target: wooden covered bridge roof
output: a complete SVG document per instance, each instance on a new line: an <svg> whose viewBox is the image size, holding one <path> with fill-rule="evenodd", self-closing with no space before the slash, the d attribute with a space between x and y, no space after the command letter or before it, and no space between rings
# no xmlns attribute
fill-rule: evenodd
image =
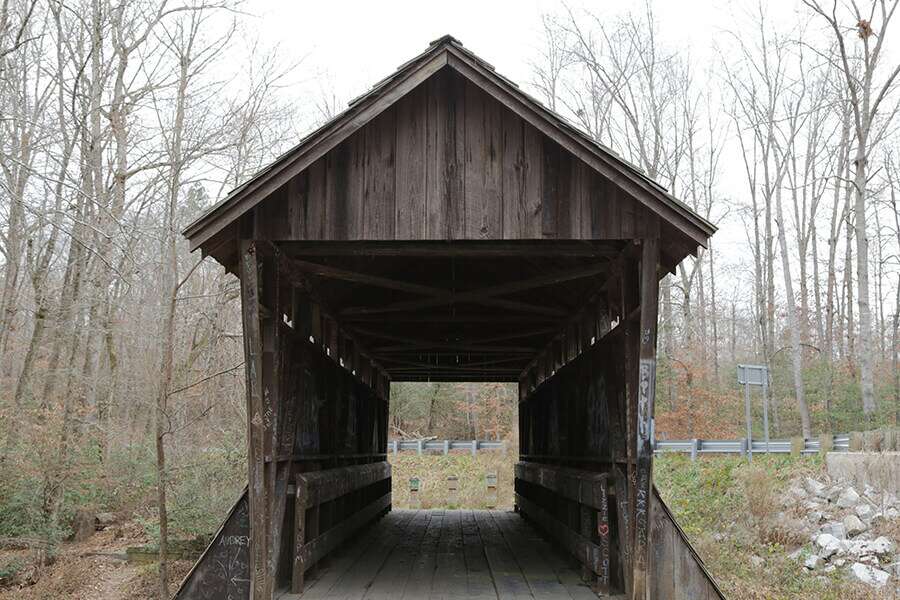
<svg viewBox="0 0 900 600"><path fill-rule="evenodd" d="M619 286L613 276L632 240L659 238L661 273L672 269L713 234L715 227L629 163L529 96L451 36L444 36L350 104L348 108L235 190L184 229L192 250L199 248L236 274L240 240L266 240L291 260L291 268L341 325L394 380L515 380L599 295L615 316Z"/></svg>

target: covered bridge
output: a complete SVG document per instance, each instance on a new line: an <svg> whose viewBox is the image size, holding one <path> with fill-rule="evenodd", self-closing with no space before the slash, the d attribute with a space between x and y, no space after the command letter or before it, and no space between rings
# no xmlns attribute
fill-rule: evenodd
<svg viewBox="0 0 900 600"><path fill-rule="evenodd" d="M653 487L651 433L655 389L658 280L711 236L715 228L632 166L538 103L449 35L438 40L191 224L184 232L190 243L240 278L246 366L249 484L214 540L182 585L176 598L270 599L274 597L528 597L719 598L723 597ZM505 512L391 511L391 473L386 454L391 382L426 381L518 382L520 455L514 474L517 517ZM342 550L327 569L320 564L341 545ZM585 584L567 577L577 563Z"/></svg>

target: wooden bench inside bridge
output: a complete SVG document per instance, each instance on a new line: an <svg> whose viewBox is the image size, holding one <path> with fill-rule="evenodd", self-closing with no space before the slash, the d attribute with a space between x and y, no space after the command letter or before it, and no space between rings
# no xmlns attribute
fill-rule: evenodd
<svg viewBox="0 0 900 600"><path fill-rule="evenodd" d="M248 487L178 592L178 599L367 598L548 598L710 599L723 597L653 487L651 433L655 388L658 281L711 236L715 228L635 168L535 101L450 36L438 40L195 221L184 233L192 244L241 279L248 425ZM515 513L500 511L391 511L391 471L385 455L392 381L517 381L520 455L515 471Z"/></svg>

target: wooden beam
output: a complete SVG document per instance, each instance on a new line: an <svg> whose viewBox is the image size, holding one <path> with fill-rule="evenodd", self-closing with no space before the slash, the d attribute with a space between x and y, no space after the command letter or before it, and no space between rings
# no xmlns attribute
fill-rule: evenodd
<svg viewBox="0 0 900 600"><path fill-rule="evenodd" d="M351 307L342 311L342 315L367 314L416 310L449 304L464 303L482 303L497 296L520 292L592 276L608 271L610 263L604 262L563 271L559 271L522 280L513 281L484 288L462 292L443 292L443 297L423 300L399 302L378 308L358 307ZM564 316L566 312L554 309L551 313ZM548 314L546 310L541 310L544 314Z"/></svg>
<svg viewBox="0 0 900 600"><path fill-rule="evenodd" d="M641 258L640 283L641 310L639 336L639 360L637 396L636 463L633 563L633 577L632 600L644 600L647 595L650 534L650 507L652 491L652 460L653 456L651 427L654 411L656 379L656 352L658 297L658 286L657 267L659 259L659 239L645 239L643 243Z"/></svg>
<svg viewBox="0 0 900 600"><path fill-rule="evenodd" d="M538 323L556 323L560 320L554 317L538 315L480 314L459 314L455 315L441 314L402 314L390 316L391 325L402 323L453 324L477 324L481 323L498 324L525 324L534 325ZM374 315L348 315L343 317L344 323L385 323L385 318L382 314Z"/></svg>
<svg viewBox="0 0 900 600"><path fill-rule="evenodd" d="M455 344L458 342L453 342L449 340L433 340L421 338L412 338L374 330L366 328L354 328L352 331L357 334L371 338L401 342L412 345L431 347L435 343L448 343ZM475 346L500 341L525 338L554 333L556 330L552 328L539 328L521 331L497 335L485 338L470 338L466 335L464 343L470 346Z"/></svg>
<svg viewBox="0 0 900 600"><path fill-rule="evenodd" d="M384 241L313 241L300 241L282 242L285 251L289 256L318 257L408 257L412 258L431 257L454 257L485 258L534 256L539 257L614 257L621 251L621 242L580 240L574 241L539 240L505 241L472 241L463 240L459 241L394 242Z"/></svg>
<svg viewBox="0 0 900 600"><path fill-rule="evenodd" d="M373 339L399 342L400 345L373 348L373 352L387 351L422 350L430 348L436 348L444 350L456 350L460 352L533 352L534 348L527 346L483 346L479 344L508 339L513 339L518 336L506 337L498 336L481 340L472 340L472 343L454 342L439 340L430 340L422 338L414 338L366 329L357 328L353 331L358 335L362 335Z"/></svg>

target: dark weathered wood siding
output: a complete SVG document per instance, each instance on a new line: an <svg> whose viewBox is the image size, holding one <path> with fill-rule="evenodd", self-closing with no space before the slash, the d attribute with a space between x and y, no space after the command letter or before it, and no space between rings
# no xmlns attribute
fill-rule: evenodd
<svg viewBox="0 0 900 600"><path fill-rule="evenodd" d="M461 240L500 239L629 239L643 236L656 222L646 208L455 71L446 68L409 93L257 206L256 237L274 240Z"/></svg>

